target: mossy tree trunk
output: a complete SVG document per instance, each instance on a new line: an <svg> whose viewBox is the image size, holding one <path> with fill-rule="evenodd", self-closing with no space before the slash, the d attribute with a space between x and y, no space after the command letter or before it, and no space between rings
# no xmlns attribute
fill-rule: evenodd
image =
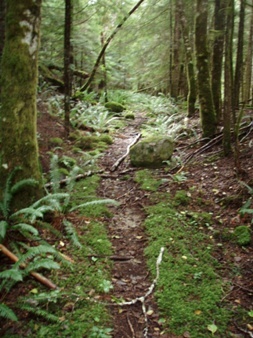
<svg viewBox="0 0 253 338"><path fill-rule="evenodd" d="M222 113L222 107L221 92L222 90L221 85L223 62L224 38L224 34L226 14L226 0L215 0L214 21L214 31L215 35L213 44L212 57L212 69L211 73L212 77L212 89L213 99L217 120L218 121L220 120Z"/></svg>
<svg viewBox="0 0 253 338"><path fill-rule="evenodd" d="M18 172L16 179L18 181L27 178L33 178L41 182L41 173L39 163L36 126L37 118L36 110L37 68L37 59L39 44L40 18L41 0L8 0L6 3L6 31L4 49L2 58L1 89L0 127L1 155L0 178L0 190L3 191L8 174L19 165L23 170ZM41 196L42 189L41 190L40 185L35 188L29 187L22 191L22 195L16 196L14 204L16 208L22 207L27 205L33 200Z"/></svg>
<svg viewBox="0 0 253 338"><path fill-rule="evenodd" d="M247 52L246 56L244 72L243 83L243 87L242 94L243 102L248 103L251 99L252 101L251 94L252 74L252 68L253 48L253 0L250 1L251 10L249 28L248 39Z"/></svg>
<svg viewBox="0 0 253 338"><path fill-rule="evenodd" d="M231 118L233 114L234 110L233 103L234 102L233 97L233 46L234 16L234 0L227 0L227 18L226 23L225 46L225 58L224 81L224 102L223 125L223 147L224 155L226 156L230 155L231 151Z"/></svg>
<svg viewBox="0 0 253 338"><path fill-rule="evenodd" d="M197 62L197 76L198 94L203 137L211 138L214 137L216 129L216 117L213 103L213 99L212 95L210 78L209 61L209 54L207 46L207 36L208 4L208 0L197 0L197 9L195 31L196 60Z"/></svg>
<svg viewBox="0 0 253 338"><path fill-rule="evenodd" d="M5 35L5 23L4 25L5 17L5 0L1 0L0 3L0 63L1 65L1 60L3 51ZM0 69L0 74L1 72L1 67ZM0 89L1 91L1 87Z"/></svg>
<svg viewBox="0 0 253 338"><path fill-rule="evenodd" d="M240 9L240 18L238 31L238 35L237 54L235 72L234 85L234 89L233 96L234 102L233 104L235 109L239 109L239 105L241 90L242 79L243 73L243 60L244 40L244 36L245 14L245 10L246 2L245 0L241 0Z"/></svg>
<svg viewBox="0 0 253 338"><path fill-rule="evenodd" d="M72 80L73 78L72 73L72 69L71 65L73 61L72 48L71 42L72 22L72 13L73 11L72 0L65 0L65 17L64 40L64 103L65 125L65 133L67 138L69 136L70 128L70 114L71 104L70 104L72 93Z"/></svg>

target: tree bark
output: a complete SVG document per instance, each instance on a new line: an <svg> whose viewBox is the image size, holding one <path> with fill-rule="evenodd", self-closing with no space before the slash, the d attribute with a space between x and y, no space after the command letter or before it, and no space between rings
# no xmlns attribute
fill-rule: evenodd
<svg viewBox="0 0 253 338"><path fill-rule="evenodd" d="M196 60L197 58L197 73L198 95L200 107L200 112L202 128L203 137L212 138L214 137L216 129L216 119L211 88L209 65L209 55L207 47L207 23L208 15L207 17L208 0L197 0L197 10L195 32Z"/></svg>
<svg viewBox="0 0 253 338"><path fill-rule="evenodd" d="M244 32L245 12L245 0L241 0L240 9L240 17L238 33L237 55L236 62L235 72L234 85L234 90L233 94L234 102L233 104L235 109L239 108L240 95L241 89L243 71L243 60L244 40ZM235 115L234 118L234 123L236 122L235 119Z"/></svg>
<svg viewBox="0 0 253 338"><path fill-rule="evenodd" d="M225 0L215 0L214 23L214 32L215 36L213 45L212 56L212 69L211 73L212 77L211 82L212 80L212 90L214 106L217 119L217 123L220 119L222 114L221 85L222 74L223 64L223 59L224 41L224 37L225 21L226 17L225 4L226 6Z"/></svg>
<svg viewBox="0 0 253 338"><path fill-rule="evenodd" d="M252 72L252 68L253 48L253 0L251 0L251 5L250 24L248 38L247 54L246 56L244 72L243 91L242 95L243 101L243 102L247 103L251 99L251 92Z"/></svg>
<svg viewBox="0 0 253 338"><path fill-rule="evenodd" d="M41 0L19 0L17 5L17 0L8 0L6 4L6 31L4 49L2 59L1 88L0 129L1 155L0 178L0 191L3 191L6 181L7 176L15 167L20 166L23 170L19 172L16 178L18 181L27 178L33 178L41 182L42 178L39 163L36 126L37 118L36 100L38 73L38 57L39 41ZM15 207L23 207L29 205L31 201L41 196L42 192L42 185L41 189L29 187L22 191L22 195L16 195L14 201Z"/></svg>
<svg viewBox="0 0 253 338"><path fill-rule="evenodd" d="M0 61L1 63L1 59L3 51L5 35L5 0L1 0L0 3Z"/></svg>
<svg viewBox="0 0 253 338"><path fill-rule="evenodd" d="M68 137L70 129L70 111L71 107L70 104L72 93L72 69L71 71L72 57L71 35L72 25L72 0L65 0L65 19L64 42L64 108L65 120L64 118L65 123L64 124L66 137Z"/></svg>
<svg viewBox="0 0 253 338"><path fill-rule="evenodd" d="M188 117L189 117L193 116L195 112L196 94L196 86L195 75L193 59L193 52L189 37L189 31L188 27L189 27L185 13L184 6L182 0L178 0L178 4L179 14L181 26L182 34L184 42L185 54L186 63L187 71L188 95L187 96L187 105Z"/></svg>
<svg viewBox="0 0 253 338"><path fill-rule="evenodd" d="M233 113L234 109L233 104L233 36L234 24L233 20L234 16L234 0L227 0L227 18L226 23L225 46L225 58L224 81L224 103L223 126L223 147L224 155L226 156L230 155L231 151L231 117Z"/></svg>

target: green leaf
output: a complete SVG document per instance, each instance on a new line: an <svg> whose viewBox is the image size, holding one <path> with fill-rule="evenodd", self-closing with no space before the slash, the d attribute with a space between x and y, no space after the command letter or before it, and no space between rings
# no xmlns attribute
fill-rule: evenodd
<svg viewBox="0 0 253 338"><path fill-rule="evenodd" d="M8 226L8 223L5 221L0 221L0 240L3 240L5 237Z"/></svg>
<svg viewBox="0 0 253 338"><path fill-rule="evenodd" d="M6 318L11 320L14 321L18 321L18 319L14 312L7 306L5 304L1 303L0 304L0 317Z"/></svg>
<svg viewBox="0 0 253 338"><path fill-rule="evenodd" d="M207 327L207 328L213 335L218 329L218 327L214 324L209 324Z"/></svg>

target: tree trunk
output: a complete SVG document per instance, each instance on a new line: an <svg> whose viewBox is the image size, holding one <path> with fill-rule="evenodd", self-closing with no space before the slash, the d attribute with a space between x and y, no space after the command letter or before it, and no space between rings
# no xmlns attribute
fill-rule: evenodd
<svg viewBox="0 0 253 338"><path fill-rule="evenodd" d="M1 60L3 51L5 35L5 0L1 0L0 3L0 63L1 65ZM0 75L1 73L1 67L0 69ZM0 89L1 91L1 86Z"/></svg>
<svg viewBox="0 0 253 338"><path fill-rule="evenodd" d="M247 53L245 63L244 75L243 90L243 102L248 103L249 100L252 100L251 96L251 92L252 72L252 68L253 48L253 0L251 0L251 14L249 31L248 40Z"/></svg>
<svg viewBox="0 0 253 338"><path fill-rule="evenodd" d="M214 106L218 123L219 119L220 120L222 113L221 87L221 83L223 63L224 38L225 21L226 17L225 12L226 14L225 7L225 0L215 0L214 23L214 28L215 36L213 45L212 58L212 90Z"/></svg>
<svg viewBox="0 0 253 338"><path fill-rule="evenodd" d="M64 107L65 121L65 125L64 123L66 137L68 137L70 129L70 108L71 110L70 102L72 94L72 72L71 68L72 60L72 50L71 41L72 19L72 0L65 0L65 18L64 41Z"/></svg>
<svg viewBox="0 0 253 338"><path fill-rule="evenodd" d="M245 0L241 0L240 11L240 17L238 33L237 57L236 62L235 72L234 85L234 93L233 91L234 104L233 102L234 109L238 109L239 107L240 95L240 91L242 82L242 78L243 72L242 73L243 67L243 59L244 39L244 32L245 12ZM233 122L235 123L235 116Z"/></svg>
<svg viewBox="0 0 253 338"><path fill-rule="evenodd" d="M233 31L234 25L233 21L234 15L234 0L227 0L227 18L225 38L225 53L224 86L224 103L223 126L223 147L224 155L227 156L231 153L231 116L233 113L234 108L233 105Z"/></svg>
<svg viewBox="0 0 253 338"><path fill-rule="evenodd" d="M179 15L179 11L177 5L175 5L175 11L174 16L175 14L174 25L174 30L172 39L173 39L172 63L171 68L171 85L170 94L173 98L177 99L177 98L179 94L180 74L180 51L181 43L180 35L181 37L180 27L179 22L180 24Z"/></svg>
<svg viewBox="0 0 253 338"><path fill-rule="evenodd" d="M189 36L189 31L188 27L189 27L185 13L184 8L184 6L182 0L179 0L178 3L179 14L182 32L183 40L184 40L185 54L187 77L188 89L187 102L188 110L187 108L188 113L188 117L189 117L193 116L195 112L196 94L196 86L195 75L193 59L193 52L192 47L190 43Z"/></svg>
<svg viewBox="0 0 253 338"><path fill-rule="evenodd" d="M4 49L2 58L1 91L0 126L1 148L0 185L0 191L3 191L8 174L18 166L22 167L22 171L20 171L16 178L17 181L27 178L33 178L41 182L41 171L40 171L36 130L37 115L36 100L38 59L40 19L41 0L8 0L6 4L6 31ZM38 188L27 187L21 196L16 196L14 202L16 208L26 206L33 200L41 196L42 189Z"/></svg>
<svg viewBox="0 0 253 338"><path fill-rule="evenodd" d="M197 10L195 32L196 60L197 58L197 73L198 95L200 107L200 112L202 128L203 137L212 138L214 137L216 129L216 119L212 95L210 79L209 68L209 55L207 47L207 16L208 0L197 0Z"/></svg>

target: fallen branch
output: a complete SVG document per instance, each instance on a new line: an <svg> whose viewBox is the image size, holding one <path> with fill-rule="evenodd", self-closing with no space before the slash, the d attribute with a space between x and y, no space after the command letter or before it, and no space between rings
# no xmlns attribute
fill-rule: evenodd
<svg viewBox="0 0 253 338"><path fill-rule="evenodd" d="M137 134L137 135L133 141L128 145L126 153L115 162L111 169L111 171L115 171L118 167L128 155L130 151L130 148L135 144L136 144L141 137L141 134Z"/></svg>
<svg viewBox="0 0 253 338"><path fill-rule="evenodd" d="M141 302L142 306L142 311L144 315L145 323L146 324L145 328L143 332L145 338L148 338L148 320L145 302L146 298L152 293L157 283L159 278L160 272L159 268L162 261L162 259L164 251L164 247L161 247L159 255L156 262L156 276L153 282L144 296L135 298L131 301L126 302L122 302L115 305L121 306L132 305L133 305L137 303L137 302Z"/></svg>
<svg viewBox="0 0 253 338"><path fill-rule="evenodd" d="M32 271L30 274L41 283L51 289L55 289L58 287L54 284L49 280L40 274ZM18 262L19 258L5 247L4 245L0 244L0 251L4 254L14 262ZM21 264L20 267L24 269L26 266L25 264Z"/></svg>

